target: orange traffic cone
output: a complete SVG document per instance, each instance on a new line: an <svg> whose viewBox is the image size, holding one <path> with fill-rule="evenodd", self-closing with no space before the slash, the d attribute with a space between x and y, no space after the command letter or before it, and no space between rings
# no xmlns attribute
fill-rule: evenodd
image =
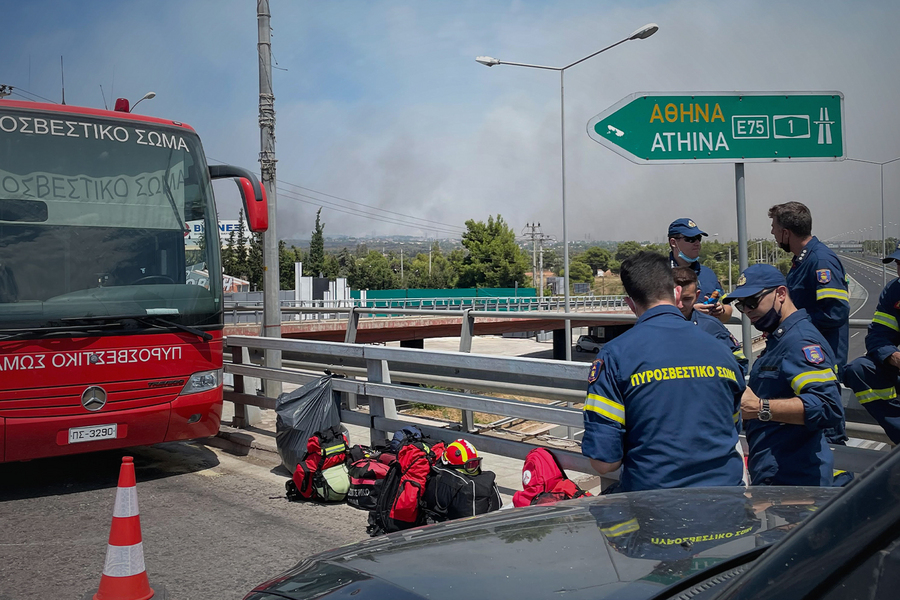
<svg viewBox="0 0 900 600"><path fill-rule="evenodd" d="M150 588L144 562L133 457L125 456L122 461L106 558L98 592L93 595L93 600L148 600L154 596L154 590Z"/></svg>

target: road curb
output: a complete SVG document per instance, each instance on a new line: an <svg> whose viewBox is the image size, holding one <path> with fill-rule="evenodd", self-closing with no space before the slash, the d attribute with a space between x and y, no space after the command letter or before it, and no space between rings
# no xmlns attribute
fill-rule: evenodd
<svg viewBox="0 0 900 600"><path fill-rule="evenodd" d="M221 449L238 456L244 456L256 454L261 458L273 458L278 456L277 448L274 442L270 443L258 440L254 435L246 431L222 425L216 435L202 440L203 444Z"/></svg>

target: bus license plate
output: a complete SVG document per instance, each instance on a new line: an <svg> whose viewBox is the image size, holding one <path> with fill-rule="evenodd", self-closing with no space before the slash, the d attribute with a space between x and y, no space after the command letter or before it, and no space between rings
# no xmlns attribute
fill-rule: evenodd
<svg viewBox="0 0 900 600"><path fill-rule="evenodd" d="M86 442L109 439L115 439L117 436L117 424L109 424L89 427L69 428L69 444L82 442Z"/></svg>

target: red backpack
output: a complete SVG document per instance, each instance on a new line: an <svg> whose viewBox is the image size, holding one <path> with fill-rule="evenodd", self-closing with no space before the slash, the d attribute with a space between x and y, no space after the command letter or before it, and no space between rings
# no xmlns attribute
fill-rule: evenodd
<svg viewBox="0 0 900 600"><path fill-rule="evenodd" d="M524 489L515 493L513 497L513 503L516 508L534 504L540 494L549 493L553 495L549 498L545 496L541 498L540 503L547 503L559 500L591 494L580 489L575 483L570 480L554 455L547 448L539 447L531 450L526 457L523 467L522 481Z"/></svg>
<svg viewBox="0 0 900 600"><path fill-rule="evenodd" d="M569 479L562 479L550 490L540 493L533 498L530 504L537 505L552 504L559 501L586 496L593 496L588 492L583 490L573 481Z"/></svg>
<svg viewBox="0 0 900 600"><path fill-rule="evenodd" d="M407 529L426 524L426 515L422 507L422 498L432 466L442 456L444 449L443 441L431 445L429 440L412 441L407 439L400 447L396 461L392 463L381 485L374 510L370 511L367 532L373 536Z"/></svg>
<svg viewBox="0 0 900 600"><path fill-rule="evenodd" d="M344 500L350 485L346 464L349 451L348 439L343 432L334 427L323 432L317 432L307 441L307 452L297 467L291 481L286 482L288 499L300 499L326 501L331 502Z"/></svg>
<svg viewBox="0 0 900 600"><path fill-rule="evenodd" d="M367 456L351 463L348 469L350 478L350 488L346 497L347 504L355 508L368 511L375 509L378 495L383 481L388 473L389 465L384 463L377 456Z"/></svg>

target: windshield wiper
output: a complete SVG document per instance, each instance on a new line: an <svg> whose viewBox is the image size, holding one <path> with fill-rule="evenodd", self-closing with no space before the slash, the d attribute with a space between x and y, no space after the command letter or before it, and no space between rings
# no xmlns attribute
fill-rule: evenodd
<svg viewBox="0 0 900 600"><path fill-rule="evenodd" d="M207 332L194 327L188 326L167 320L155 315L144 315L146 316L135 317L136 320L141 321L148 321L154 324L160 324L178 329L185 332L190 333L199 337L205 341L209 341L213 339L213 336Z"/></svg>
<svg viewBox="0 0 900 600"><path fill-rule="evenodd" d="M72 321L107 321L120 323L123 321L131 320L161 328L174 328L197 336L205 341L209 341L213 339L212 335L197 328L170 321L161 317L155 315L141 314L133 314L131 315L87 316L88 317L71 317L60 319L65 322Z"/></svg>

